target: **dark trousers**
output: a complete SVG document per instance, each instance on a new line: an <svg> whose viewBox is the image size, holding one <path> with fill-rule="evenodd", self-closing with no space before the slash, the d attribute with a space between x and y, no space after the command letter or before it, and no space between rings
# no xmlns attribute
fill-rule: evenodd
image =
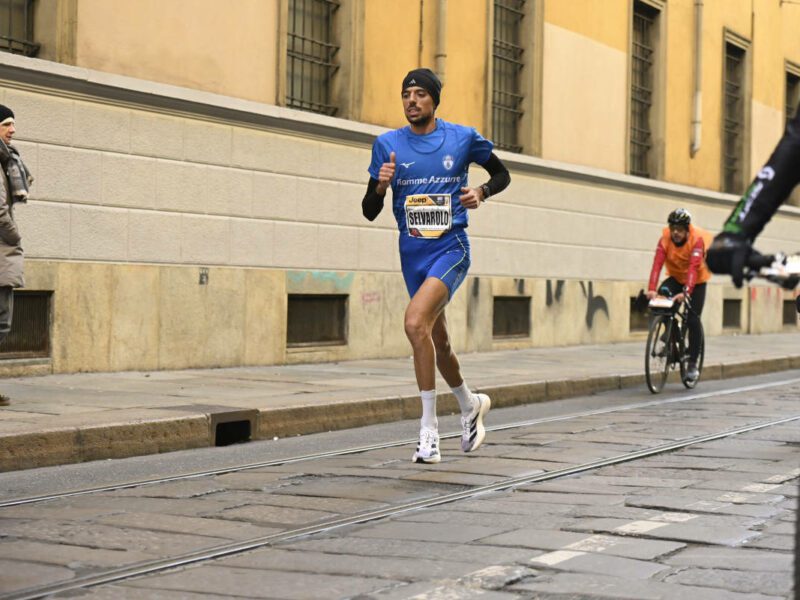
<svg viewBox="0 0 800 600"><path fill-rule="evenodd" d="M691 308L688 312L689 344L689 361L696 362L698 358L700 349L700 335L701 331L700 319L705 301L706 291L706 283L695 285L691 298ZM659 294L670 297L674 296L683 291L683 285L673 278L669 277L661 283L658 289Z"/></svg>
<svg viewBox="0 0 800 600"><path fill-rule="evenodd" d="M13 288L9 286L0 286L0 344L5 340L9 333L11 328L13 311Z"/></svg>

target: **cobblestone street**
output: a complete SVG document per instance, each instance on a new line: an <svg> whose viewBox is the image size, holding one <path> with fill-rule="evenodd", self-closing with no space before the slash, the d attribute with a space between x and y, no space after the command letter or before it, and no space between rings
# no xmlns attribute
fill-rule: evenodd
<svg viewBox="0 0 800 600"><path fill-rule="evenodd" d="M790 421L619 464L592 466L598 461L673 442L799 416L795 403L800 391L796 371L680 392L656 400L639 390L619 402L619 391L592 397L599 408L539 418L534 407L493 411L488 443L473 455L462 455L454 438L443 440L443 462L435 466L410 463L411 446L399 444L199 477L194 477L0 508L0 557L3 597L14 598L16 590L92 577L114 568L192 555L196 564L85 590L76 597L99 598L606 598L786 599L791 590L798 469L796 457L800 421ZM585 472L540 482L527 479L585 464ZM222 548L217 560L197 559L196 553ZM464 496L439 505L437 499L463 491Z"/></svg>

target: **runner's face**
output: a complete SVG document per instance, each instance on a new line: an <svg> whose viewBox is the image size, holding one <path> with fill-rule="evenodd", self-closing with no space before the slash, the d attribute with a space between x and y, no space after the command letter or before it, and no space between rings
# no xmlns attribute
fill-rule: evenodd
<svg viewBox="0 0 800 600"><path fill-rule="evenodd" d="M685 243L688 237L688 229L682 226L674 225L670 225L670 235L672 240L674 244L679 245Z"/></svg>
<svg viewBox="0 0 800 600"><path fill-rule="evenodd" d="M433 117L435 109L432 96L424 89L420 87L409 87L402 91L402 98L405 116L410 124L415 125L423 125L429 122Z"/></svg>

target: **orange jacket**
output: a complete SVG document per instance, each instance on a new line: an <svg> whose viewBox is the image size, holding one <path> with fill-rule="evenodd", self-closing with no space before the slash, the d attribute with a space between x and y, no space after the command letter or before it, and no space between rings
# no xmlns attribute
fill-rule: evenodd
<svg viewBox="0 0 800 600"><path fill-rule="evenodd" d="M663 229L662 236L657 246L649 283L649 290L655 291L662 266L666 263L667 274L685 286L687 293L691 294L696 284L707 282L712 276L704 260L706 251L712 240L711 233L690 224L688 240L682 246L678 247L672 242L669 227Z"/></svg>

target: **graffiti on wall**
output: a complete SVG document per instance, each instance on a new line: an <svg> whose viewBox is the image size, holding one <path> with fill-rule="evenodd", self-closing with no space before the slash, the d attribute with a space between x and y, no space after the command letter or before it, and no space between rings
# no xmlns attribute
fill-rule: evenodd
<svg viewBox="0 0 800 600"><path fill-rule="evenodd" d="M607 303L604 297L600 295L595 296L593 292L593 284L590 280L587 285L580 281L580 283L584 296L587 300L587 307L585 321L588 329L592 329L595 314L599 311L601 311L605 313L607 319L611 318L610 317Z"/></svg>
<svg viewBox="0 0 800 600"><path fill-rule="evenodd" d="M594 294L593 285L592 281L586 282L581 281L580 284L586 303L585 321L587 328L591 330L593 328L595 316L598 312L603 312L610 320L610 315L607 302L603 296ZM564 296L565 280L556 280L554 285L552 280L546 280L546 306L549 308L556 304L560 304Z"/></svg>
<svg viewBox="0 0 800 600"><path fill-rule="evenodd" d="M353 285L354 273L343 273L327 271L287 271L286 275L288 284L298 289L305 285L315 286L310 289L316 289L320 286L324 286L329 288L338 293L347 293Z"/></svg>
<svg viewBox="0 0 800 600"><path fill-rule="evenodd" d="M552 288L552 282L548 279L546 283L546 306L549 307L555 302L560 302L562 297L565 281L563 280L557 280L555 288L555 295Z"/></svg>

